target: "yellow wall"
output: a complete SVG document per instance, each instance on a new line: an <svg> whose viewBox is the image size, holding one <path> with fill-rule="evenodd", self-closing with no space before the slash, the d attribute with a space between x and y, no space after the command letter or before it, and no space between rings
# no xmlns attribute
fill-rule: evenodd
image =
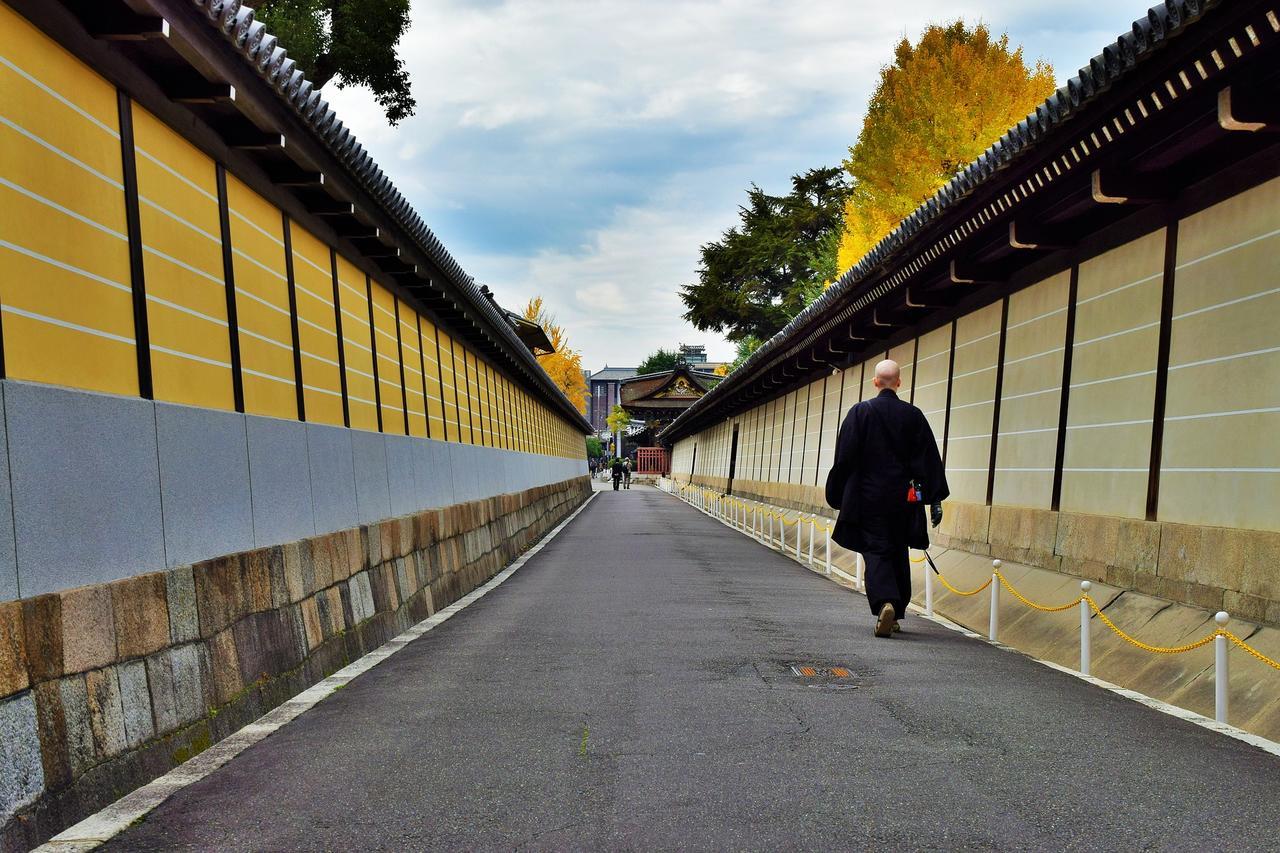
<svg viewBox="0 0 1280 853"><path fill-rule="evenodd" d="M304 394L305 413L308 421L340 426L344 424L342 385L333 298L333 281L328 247L296 223L290 229Z"/></svg>
<svg viewBox="0 0 1280 853"><path fill-rule="evenodd" d="M227 184L229 219L236 293L236 303L245 409L248 413L292 419L298 417L291 316L283 237L283 221L280 211L229 174Z"/></svg>
<svg viewBox="0 0 1280 853"><path fill-rule="evenodd" d="M139 392L116 89L6 7L0 4L0 185L0 301L2 305L5 365L9 377L127 395Z"/></svg>
<svg viewBox="0 0 1280 853"><path fill-rule="evenodd" d="M388 291L373 281L371 285L374 325L374 340L382 415L383 431L388 433L407 434L404 403L407 393L401 381L400 346L397 337L396 298ZM408 385L408 373L404 381Z"/></svg>
<svg viewBox="0 0 1280 853"><path fill-rule="evenodd" d="M211 408L234 409L234 397L215 163L142 108L134 106L133 117L153 385L156 399Z"/></svg>
<svg viewBox="0 0 1280 853"><path fill-rule="evenodd" d="M427 427L425 386L424 375L422 368L424 362L417 315L411 307L402 301L397 301L397 308L399 312L399 331L401 342L401 359L403 364L405 381L405 397L408 407L408 434L419 437L427 437Z"/></svg>
<svg viewBox="0 0 1280 853"><path fill-rule="evenodd" d="M374 431L378 429L378 418L371 331L369 321L370 311L364 274L349 261L338 254L336 262L345 372L346 378L349 427Z"/></svg>

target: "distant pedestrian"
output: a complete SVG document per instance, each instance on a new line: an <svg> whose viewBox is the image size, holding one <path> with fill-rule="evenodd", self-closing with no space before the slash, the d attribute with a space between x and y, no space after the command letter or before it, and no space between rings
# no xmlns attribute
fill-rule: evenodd
<svg viewBox="0 0 1280 853"><path fill-rule="evenodd" d="M615 491L619 489L625 471L625 467L621 459L615 458L611 467L613 487Z"/></svg>
<svg viewBox="0 0 1280 853"><path fill-rule="evenodd" d="M624 488L629 490L632 472L631 462L628 457L624 462Z"/></svg>
<svg viewBox="0 0 1280 853"><path fill-rule="evenodd" d="M879 395L856 404L849 412L839 430L834 461L826 483L826 503L840 511L832 537L838 544L862 554L865 562L865 586L871 611L877 618L874 635L887 638L896 630L912 594L908 547L927 548L928 535L924 517L924 504L931 504L932 525L936 528L942 519L942 502L950 495L944 469L930 425L920 409L897 398L896 390L900 384L900 365L889 359L876 364L874 383Z"/></svg>

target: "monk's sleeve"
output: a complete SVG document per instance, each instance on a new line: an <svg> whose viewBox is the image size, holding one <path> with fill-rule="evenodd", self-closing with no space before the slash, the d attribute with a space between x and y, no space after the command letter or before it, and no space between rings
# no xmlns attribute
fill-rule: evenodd
<svg viewBox="0 0 1280 853"><path fill-rule="evenodd" d="M916 468L923 483L924 497L929 504L940 503L950 496L949 487L946 480L944 464L938 451L936 439L927 418L921 413L919 417L920 428L915 457Z"/></svg>
<svg viewBox="0 0 1280 853"><path fill-rule="evenodd" d="M854 409L851 408L838 432L834 461L826 482L825 493L826 502L833 508L838 509L842 506L846 483L855 470L861 444L861 437Z"/></svg>

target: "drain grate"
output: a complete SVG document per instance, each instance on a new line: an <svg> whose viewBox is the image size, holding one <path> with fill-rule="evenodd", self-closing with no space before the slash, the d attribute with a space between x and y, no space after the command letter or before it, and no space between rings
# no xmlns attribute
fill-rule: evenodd
<svg viewBox="0 0 1280 853"><path fill-rule="evenodd" d="M789 667L795 676L806 679L848 679L852 677L852 671L847 667L835 665L830 666L803 664L794 664Z"/></svg>

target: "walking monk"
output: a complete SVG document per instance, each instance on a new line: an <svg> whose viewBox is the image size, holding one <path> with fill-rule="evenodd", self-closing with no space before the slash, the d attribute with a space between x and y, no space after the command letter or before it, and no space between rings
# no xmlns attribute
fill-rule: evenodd
<svg viewBox="0 0 1280 853"><path fill-rule="evenodd" d="M873 614L877 617L875 636L888 638L897 629L912 595L908 546L923 547L928 543L922 512L922 502L930 503L933 527L942 521L942 503L949 495L943 464L930 425L921 410L897 397L896 391L900 385L900 366L890 359L877 363L873 382L879 394L852 407L839 430L834 462L826 482L826 501L839 512L832 539L842 546L862 554L865 564L865 590Z"/></svg>

